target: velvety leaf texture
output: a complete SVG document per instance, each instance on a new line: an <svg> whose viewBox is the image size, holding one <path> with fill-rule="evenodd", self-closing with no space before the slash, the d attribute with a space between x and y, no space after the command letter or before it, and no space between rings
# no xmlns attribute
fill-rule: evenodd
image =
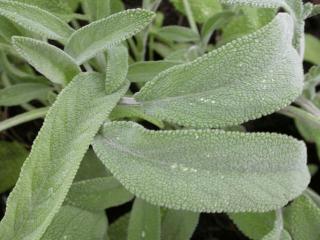
<svg viewBox="0 0 320 240"><path fill-rule="evenodd" d="M21 171L20 177L14 189L11 193L8 200L6 214L0 225L0 235L2 239L9 239L16 240L20 239L29 240L38 240L43 234L62 204L82 159L91 142L101 125L117 102L127 89L127 86L120 91L110 95L106 95L105 90L104 77L98 74L91 73L80 75L73 80L61 93L54 104L49 111L44 122L43 126L34 142L31 152L24 164Z"/></svg>
<svg viewBox="0 0 320 240"><path fill-rule="evenodd" d="M185 126L198 127L223 127L240 124L249 120L255 119L278 110L289 104L301 94L303 85L303 71L300 57L291 44L293 29L292 20L290 16L284 13L280 13L267 25L256 32L233 41L197 59L193 62L173 67L161 73L142 88L135 96L136 100L140 102L146 113L167 121Z"/></svg>
<svg viewBox="0 0 320 240"><path fill-rule="evenodd" d="M73 34L66 45L65 50L68 53L75 59L78 64L80 64L93 57L99 52L112 47L129 38L145 28L152 20L155 14L147 10L137 9L133 9L114 14L108 17L90 24L80 29Z"/></svg>
<svg viewBox="0 0 320 240"><path fill-rule="evenodd" d="M35 40L30 38L22 37L14 37L12 41L16 51L41 73L45 76L50 80L55 83L66 85L68 83L80 72L80 68L77 65L73 59L64 52L58 48L52 45L46 43L42 41Z"/></svg>
<svg viewBox="0 0 320 240"><path fill-rule="evenodd" d="M30 5L13 1L1 0L0 3L0 15L4 16L12 21L28 30L32 31L46 37L65 42L69 37L74 30L66 24L62 20L48 12L35 6Z"/></svg>
<svg viewBox="0 0 320 240"><path fill-rule="evenodd" d="M206 212L218 212L267 211L281 207L300 194L308 185L310 178L306 163L306 149L304 143L289 137L275 134L261 133L253 134L234 132L227 132L220 130L187 130L165 131L150 131L137 124L130 122L116 122L105 125L103 130L95 139L93 146L95 151L103 163L126 188L137 196L154 204L170 208Z"/></svg>

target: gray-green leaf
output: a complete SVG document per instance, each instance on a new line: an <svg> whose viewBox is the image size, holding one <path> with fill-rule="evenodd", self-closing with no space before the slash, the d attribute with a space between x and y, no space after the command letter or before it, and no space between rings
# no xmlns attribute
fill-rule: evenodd
<svg viewBox="0 0 320 240"><path fill-rule="evenodd" d="M303 86L303 72L301 60L291 43L293 27L291 17L286 14L280 13L272 22L256 32L236 40L189 63L173 67L161 73L142 88L135 96L147 113L163 120L182 125L196 127L223 127L233 125L238 125L246 121L274 112L290 103L301 94Z"/></svg>
<svg viewBox="0 0 320 240"><path fill-rule="evenodd" d="M227 132L220 130L188 130L166 131L150 131L137 124L130 122L115 122L106 125L100 134L96 136L93 146L95 151L101 160L119 181L130 191L139 197L157 205L164 206L169 208L208 212L266 211L281 207L301 193L309 183L310 177L306 163L306 149L304 143L286 136L263 133L251 134L236 132Z"/></svg>
<svg viewBox="0 0 320 240"><path fill-rule="evenodd" d="M76 31L70 38L65 48L66 52L70 54L75 59L78 64L80 64L93 57L98 53L114 46L136 34L148 25L152 20L155 14L147 10L137 9L133 9L114 14L106 18L92 23Z"/></svg>
<svg viewBox="0 0 320 240"><path fill-rule="evenodd" d="M56 47L45 42L24 37L14 37L12 41L16 51L32 65L38 71L54 83L65 85L71 81L80 71L80 69L72 58L63 51Z"/></svg>
<svg viewBox="0 0 320 240"><path fill-rule="evenodd" d="M101 125L117 102L127 89L127 85L120 91L110 95L105 95L105 88L104 77L95 73L79 75L63 90L49 111L44 122L43 126L34 142L31 152L24 164L18 181L8 200L6 214L0 225L0 236L4 239L9 239L16 240L20 239L31 240L37 240L41 237L59 209L65 198L75 176L80 163L94 136L97 132Z"/></svg>

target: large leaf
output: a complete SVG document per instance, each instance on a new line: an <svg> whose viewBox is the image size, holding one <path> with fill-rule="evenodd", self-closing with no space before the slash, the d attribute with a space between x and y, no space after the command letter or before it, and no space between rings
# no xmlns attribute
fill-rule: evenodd
<svg viewBox="0 0 320 240"><path fill-rule="evenodd" d="M154 206L148 203L141 199L136 198L134 202L130 217L128 229L128 235L127 240L139 240L143 239L150 240L160 240L160 225L161 221L160 212L160 207Z"/></svg>
<svg viewBox="0 0 320 240"><path fill-rule="evenodd" d="M301 193L306 187L309 182L310 178L306 163L306 149L303 143L286 136L265 133L251 134L236 132L227 132L220 130L188 130L166 131L149 131L137 124L128 122L115 122L110 124L106 124L101 134L96 136L93 146L95 151L101 160L120 182L130 191L139 197L152 203L170 208L196 211L213 212L266 211L281 207Z"/></svg>
<svg viewBox="0 0 320 240"><path fill-rule="evenodd" d="M96 211L97 210L103 210L112 207L118 206L129 201L133 198L133 195L126 190L115 178L111 177L106 177L102 178L96 178L77 182L72 185L67 196L66 201L69 205L75 206L84 209Z"/></svg>
<svg viewBox="0 0 320 240"><path fill-rule="evenodd" d="M287 105L301 94L303 85L303 71L300 58L291 43L293 26L291 18L286 14L281 13L273 21L257 32L231 42L190 63L176 66L161 73L142 88L135 96L147 113L167 121L187 126L200 127L223 127L231 125L237 125L251 119L259 118L263 115L269 114Z"/></svg>
<svg viewBox="0 0 320 240"><path fill-rule="evenodd" d="M1 193L7 190L12 187L13 187L17 180L20 172L20 169L28 153L24 147L18 143L16 142L9 142L1 141L0 144L0 193Z"/></svg>
<svg viewBox="0 0 320 240"><path fill-rule="evenodd" d="M70 54L75 59L78 64L82 63L96 55L97 53L114 46L137 33L147 26L152 20L155 14L147 10L137 9L125 11L112 15L107 18L94 22L80 29L73 34L69 40L65 48L66 52Z"/></svg>
<svg viewBox="0 0 320 240"><path fill-rule="evenodd" d="M57 17L46 11L35 6L30 5L13 1L1 0L0 3L0 14L6 17L12 21L28 30L32 31L41 35L42 36L65 42L69 37L73 31L67 24Z"/></svg>
<svg viewBox="0 0 320 240"><path fill-rule="evenodd" d="M127 85L119 92L109 95L105 95L104 77L94 73L80 75L73 80L61 93L47 115L44 123L34 143L30 154L23 166L20 177L14 189L11 193L8 200L6 214L0 225L0 236L4 239L13 239L38 240L43 234L57 212L63 202L81 161L94 136L109 113L126 90Z"/></svg>
<svg viewBox="0 0 320 240"><path fill-rule="evenodd" d="M16 51L30 63L37 70L50 80L55 83L66 85L68 83L80 72L80 69L71 57L57 47L50 45L45 42L24 37L14 37L12 41Z"/></svg>
<svg viewBox="0 0 320 240"><path fill-rule="evenodd" d="M55 217L45 233L41 239L42 240L103 240L105 235L106 235L108 223L104 211L91 212L78 208L70 206L63 206Z"/></svg>
<svg viewBox="0 0 320 240"><path fill-rule="evenodd" d="M13 106L18 105L29 102L29 101L37 99L45 99L48 95L51 89L50 86L44 84L36 83L20 83L22 84L18 84L10 86L0 90L0 106Z"/></svg>

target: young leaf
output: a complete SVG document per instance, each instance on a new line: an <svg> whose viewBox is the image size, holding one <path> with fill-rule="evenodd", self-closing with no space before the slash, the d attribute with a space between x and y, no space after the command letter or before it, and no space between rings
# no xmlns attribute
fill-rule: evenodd
<svg viewBox="0 0 320 240"><path fill-rule="evenodd" d="M142 88L135 96L136 100L140 102L146 113L170 122L193 127L224 127L232 125L238 125L248 120L255 119L284 107L290 103L301 94L303 86L303 71L300 58L291 43L293 27L291 17L281 12L272 22L256 32L238 39L191 62L173 67L161 73Z"/></svg>
<svg viewBox="0 0 320 240"><path fill-rule="evenodd" d="M189 28L180 26L165 26L167 27L163 27L156 31L155 32L154 34L160 37L160 39L165 39L166 41L175 42L189 42L198 41L199 39L199 35Z"/></svg>
<svg viewBox="0 0 320 240"><path fill-rule="evenodd" d="M51 90L51 87L47 85L38 83L22 83L20 84L16 84L5 88L0 90L0 106L13 106L18 105L29 102L29 101L37 99L45 99L48 95Z"/></svg>
<svg viewBox="0 0 320 240"><path fill-rule="evenodd" d="M105 177L103 178L96 178L77 182L72 185L67 196L66 201L67 204L78 207L82 209L93 210L93 211L102 210L112 207L118 206L125 203L129 201L133 198L133 195L126 190L115 178L111 177Z"/></svg>
<svg viewBox="0 0 320 240"><path fill-rule="evenodd" d="M26 29L32 31L41 35L42 36L50 38L64 42L68 39L73 31L73 29L71 28L59 18L46 11L35 6L30 5L13 1L4 0L0 0L0 15L7 17L10 20L21 26Z"/></svg>
<svg viewBox="0 0 320 240"><path fill-rule="evenodd" d="M65 240L102 240L106 234L108 225L108 222L104 211L91 212L78 208L70 206L63 206L57 214L41 239L42 240Z"/></svg>
<svg viewBox="0 0 320 240"><path fill-rule="evenodd" d="M157 75L161 72L169 68L179 64L179 62L160 60L162 61L154 61L138 62L131 65L130 64L128 75L128 79L132 82L141 82L143 83L151 80Z"/></svg>
<svg viewBox="0 0 320 240"><path fill-rule="evenodd" d="M170 208L196 211L211 212L267 211L281 207L300 194L309 183L310 177L306 163L306 149L303 143L286 136L265 133L251 134L236 132L227 132L220 130L188 130L166 131L151 131L131 122L115 122L106 125L101 133L95 137L93 148L101 160L119 181L130 191L136 195L154 204Z"/></svg>
<svg viewBox="0 0 320 240"><path fill-rule="evenodd" d="M28 153L24 147L18 143L16 142L9 142L1 141L0 144L0 193L1 193L13 187L17 180L20 172L21 167Z"/></svg>
<svg viewBox="0 0 320 240"><path fill-rule="evenodd" d="M45 42L24 37L13 37L12 41L16 51L24 58L38 71L54 83L66 85L68 83L80 72L80 69L71 57L64 52L58 48Z"/></svg>
<svg viewBox="0 0 320 240"><path fill-rule="evenodd" d="M163 240L182 240L191 239L192 235L194 231L197 226L199 220L200 214L186 211L176 210L174 210L168 209L162 221L161 238Z"/></svg>
<svg viewBox="0 0 320 240"><path fill-rule="evenodd" d="M41 237L59 209L67 194L80 163L94 136L114 106L127 89L127 85L120 91L110 95L105 95L104 77L98 74L92 73L79 75L61 92L56 101L49 111L42 128L39 133L34 143L30 154L23 166L21 172L20 177L14 189L9 196L7 207L6 214L0 225L0 236L4 239L24 239L37 240Z"/></svg>
<svg viewBox="0 0 320 240"><path fill-rule="evenodd" d="M107 50L107 59L106 80L106 91L108 92L112 92L118 89L123 83L126 79L128 71L128 57L129 59L127 47L120 45Z"/></svg>
<svg viewBox="0 0 320 240"><path fill-rule="evenodd" d="M125 11L112 15L107 18L94 22L80 29L73 33L64 50L71 55L75 59L78 64L80 64L95 56L97 53L110 48L129 38L137 33L147 26L152 20L155 14L147 10L137 9Z"/></svg>
<svg viewBox="0 0 320 240"><path fill-rule="evenodd" d="M285 226L288 231L291 235L293 239L298 239L318 240L320 237L319 224L320 226L320 210L317 206L309 197L303 195L298 198L286 209L285 214Z"/></svg>
<svg viewBox="0 0 320 240"><path fill-rule="evenodd" d="M139 240L143 239L150 240L160 240L160 226L161 222L160 211L160 207L154 206L148 203L141 199L136 198L134 202L130 217L128 231L128 235L127 240Z"/></svg>

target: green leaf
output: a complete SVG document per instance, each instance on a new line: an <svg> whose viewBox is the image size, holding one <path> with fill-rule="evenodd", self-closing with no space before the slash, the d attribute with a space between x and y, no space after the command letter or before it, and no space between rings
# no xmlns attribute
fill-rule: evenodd
<svg viewBox="0 0 320 240"><path fill-rule="evenodd" d="M263 133L251 134L236 132L227 132L220 130L188 130L166 131L150 131L137 124L130 122L115 122L106 125L100 134L96 136L93 146L95 151L101 160L126 189L138 196L154 204L170 208L206 212L216 212L227 211L231 212L248 211L267 211L281 207L301 193L309 183L310 177L306 163L306 149L303 143L289 137L280 135Z"/></svg>
<svg viewBox="0 0 320 240"><path fill-rule="evenodd" d="M305 50L304 60L312 63L318 65L320 65L320 53L319 55L320 49L320 40L312 35L308 34L305 34L305 39L306 43Z"/></svg>
<svg viewBox="0 0 320 240"><path fill-rule="evenodd" d="M7 43L11 43L11 37L16 35L20 35L22 34L20 31L11 21L4 17L0 16L0 35Z"/></svg>
<svg viewBox="0 0 320 240"><path fill-rule="evenodd" d="M130 216L129 214L125 214L117 219L114 223L112 223L108 229L108 234L109 238L106 239L110 240L127 240L127 233L129 222Z"/></svg>
<svg viewBox="0 0 320 240"><path fill-rule="evenodd" d="M165 39L166 41L175 42L192 42L199 41L199 35L189 28L180 26L165 26L167 27L163 27L155 31L154 34L160 38L161 39Z"/></svg>
<svg viewBox="0 0 320 240"><path fill-rule="evenodd" d="M58 48L45 42L24 37L13 37L12 41L16 51L24 58L38 71L54 83L66 85L68 83L73 79L73 77L80 73L80 69L71 57L64 52Z"/></svg>
<svg viewBox="0 0 320 240"><path fill-rule="evenodd" d="M106 216L104 212L105 211L91 212L85 210L70 206L63 206L57 214L41 239L42 240L65 240L63 239L72 240L102 240L106 234L108 224Z"/></svg>
<svg viewBox="0 0 320 240"><path fill-rule="evenodd" d="M141 82L143 83L151 80L157 75L161 72L165 70L178 64L179 64L179 62L160 60L162 61L152 61L138 62L131 65L130 64L128 75L128 79L132 82Z"/></svg>
<svg viewBox="0 0 320 240"><path fill-rule="evenodd" d="M33 145L31 153L23 165L20 177L14 189L9 196L7 207L6 214L0 225L0 236L4 239L13 239L38 240L43 234L57 212L65 198L75 176L80 163L94 136L114 106L127 89L127 85L120 91L110 95L105 95L105 88L104 77L98 74L92 73L79 75L61 92L56 101L49 111L42 127Z"/></svg>
<svg viewBox="0 0 320 240"><path fill-rule="evenodd" d="M289 104L301 94L303 86L303 71L300 57L292 46L291 42L293 26L291 18L286 14L280 13L273 21L257 32L236 40L191 62L173 67L161 73L142 88L135 96L136 100L141 104L147 114L155 116L160 119L186 126L197 127L224 127L232 125L238 125L244 122L269 114L282 108Z"/></svg>
<svg viewBox="0 0 320 240"><path fill-rule="evenodd" d="M202 23L209 19L210 17L219 12L222 10L222 7L218 0L200 0L202 1L196 0L188 0L195 19L197 22ZM183 1L182 0L170 0L179 11L185 14L185 10L184 8Z"/></svg>
<svg viewBox="0 0 320 240"><path fill-rule="evenodd" d="M163 240L184 240L191 239L192 235L194 231L197 226L199 220L200 214L186 211L176 210L174 210L168 209L162 221L161 238Z"/></svg>
<svg viewBox="0 0 320 240"><path fill-rule="evenodd" d="M291 235L293 239L301 240L303 239L314 240L318 240L320 237L320 232L319 228L320 222L320 210L314 202L308 197L303 195L298 198L286 209L285 214L285 226L288 231Z"/></svg>
<svg viewBox="0 0 320 240"><path fill-rule="evenodd" d="M160 240L160 227L161 223L160 208L152 205L137 197L134 202L130 217L128 229L128 236L127 240L139 240L143 239L150 240Z"/></svg>
<svg viewBox="0 0 320 240"><path fill-rule="evenodd" d="M39 100L43 99L47 99L46 98L51 90L51 87L47 85L38 83L23 83L19 84L16 84L5 88L0 90L0 106L13 106L18 105L29 102L29 101L37 99Z"/></svg>
<svg viewBox="0 0 320 240"><path fill-rule="evenodd" d="M66 52L70 54L76 61L79 64L83 63L102 51L110 48L129 38L137 33L147 26L152 20L155 14L147 10L137 9L133 9L114 14L104 19L92 23L76 31L70 38L65 48Z"/></svg>
<svg viewBox="0 0 320 240"><path fill-rule="evenodd" d="M126 190L115 178L111 177L106 177L102 178L96 178L77 182L72 184L65 202L70 205L78 207L82 209L91 210L93 211L102 210L112 207L118 206L125 203L129 201L133 198L133 195Z"/></svg>
<svg viewBox="0 0 320 240"><path fill-rule="evenodd" d="M21 167L28 153L24 147L20 144L16 142L10 142L0 141L0 193L1 193L8 190L15 185L19 175Z"/></svg>
<svg viewBox="0 0 320 240"><path fill-rule="evenodd" d="M22 3L4 0L0 0L0 15L7 17L10 20L26 29L39 34L44 37L50 38L64 42L68 39L73 31L74 30L70 27L60 19L49 12L34 6Z"/></svg>
<svg viewBox="0 0 320 240"><path fill-rule="evenodd" d="M108 92L112 92L118 89L125 82L127 75L129 66L128 65L128 59L129 57L127 48L125 46L119 45L108 50L107 53L107 58L106 79L106 91Z"/></svg>
<svg viewBox="0 0 320 240"><path fill-rule="evenodd" d="M111 9L110 5L112 1L113 0L84 0L81 2L86 14L87 13L90 17L91 21L94 21L107 17L111 14Z"/></svg>

